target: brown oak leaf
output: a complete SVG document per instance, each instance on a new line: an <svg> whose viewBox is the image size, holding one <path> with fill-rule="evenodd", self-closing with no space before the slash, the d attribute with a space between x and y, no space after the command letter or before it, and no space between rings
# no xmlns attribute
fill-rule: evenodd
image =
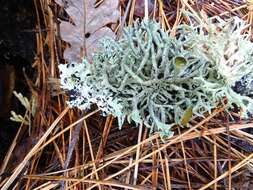
<svg viewBox="0 0 253 190"><path fill-rule="evenodd" d="M120 13L118 9L119 1L117 0L105 0L99 5L95 7L96 0L56 0L56 4L57 3L65 8L65 10L71 19L73 23L65 21L61 21L60 26L60 33L62 40L63 40L70 44L70 47L67 47L64 52L64 59L69 62L79 62L81 59L83 49L84 41L85 39L85 48L86 54L88 59L91 60L93 54L96 50L100 39L106 36L110 37L115 38L114 32L108 27L106 25L117 22L120 17ZM85 29L85 35L83 34ZM83 26L85 22L85 27Z"/></svg>

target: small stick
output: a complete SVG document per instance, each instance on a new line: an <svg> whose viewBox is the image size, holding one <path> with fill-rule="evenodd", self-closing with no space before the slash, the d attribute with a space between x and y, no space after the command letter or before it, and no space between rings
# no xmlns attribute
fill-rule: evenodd
<svg viewBox="0 0 253 190"><path fill-rule="evenodd" d="M136 185L137 184L138 172L139 164L136 164L134 170L134 177L133 175L134 180L133 185ZM138 145L141 141L142 131L143 127L143 123L141 123L139 127L138 141ZM136 160L137 162L140 156L140 148L142 147L138 146L136 152Z"/></svg>
<svg viewBox="0 0 253 190"><path fill-rule="evenodd" d="M87 56L86 43L86 37L85 39L86 31L86 23L87 25L86 20L86 12L87 14L86 2L87 1L83 0L83 13L84 11L83 18L84 22L83 23L83 49L82 56L86 57Z"/></svg>
<svg viewBox="0 0 253 190"><path fill-rule="evenodd" d="M148 20L148 0L145 0L145 5L144 16L144 20Z"/></svg>

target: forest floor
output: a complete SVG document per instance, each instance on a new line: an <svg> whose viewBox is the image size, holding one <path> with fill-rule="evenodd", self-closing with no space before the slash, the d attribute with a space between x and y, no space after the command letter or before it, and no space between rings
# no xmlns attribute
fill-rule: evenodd
<svg viewBox="0 0 253 190"><path fill-rule="evenodd" d="M2 27L15 26L16 30L6 31L0 39L14 38L13 46L3 49L6 54L8 48L14 47L12 52L19 52L19 54L12 53L11 62L21 60L22 64L5 63L11 68L1 68L0 80L7 81L9 93L1 94L0 98L5 97L11 98L10 107L4 112L14 110L17 115L12 115L18 126L6 122L10 116L5 114L1 123L0 135L1 139L0 186L1 190L14 189L41 189L146 189L229 189L248 190L253 189L253 120L238 120L234 122L230 122L224 108L220 107L214 110L204 118L195 118L190 121L191 128L174 128L175 135L167 139L162 139L159 133L150 134L148 128L136 127L126 122L121 130L118 129L117 120L111 116L103 117L95 107L85 112L75 109L70 109L66 103L68 96L60 89L58 65L70 61L77 61L85 53L88 57L97 49L97 41L106 34L118 38L124 26L131 25L135 19L142 19L146 16L153 18L160 22L164 29L170 31L181 23L188 23L181 12L186 10L198 15L209 18L216 16L224 18L236 16L249 23L248 32L252 32L253 14L253 1L235 0L115 0L103 0L99 1L91 0L54 0L34 0L32 5L22 4L29 7L27 14L23 12L15 16L17 20L12 23L3 24L9 16L0 16ZM16 73L15 85L10 85L13 78L10 74L4 78L2 73L12 73L13 67ZM7 105L7 99L1 98L0 105ZM20 94L12 97L11 92L15 89ZM22 20L22 14L26 14L28 18ZM230 115L238 116L237 112ZM8 127L16 128L11 131ZM0 40L0 49L2 45Z"/></svg>

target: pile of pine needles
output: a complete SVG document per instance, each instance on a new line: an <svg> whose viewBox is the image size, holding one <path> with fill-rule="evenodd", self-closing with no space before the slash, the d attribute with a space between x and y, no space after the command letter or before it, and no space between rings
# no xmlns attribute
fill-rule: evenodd
<svg viewBox="0 0 253 190"><path fill-rule="evenodd" d="M37 77L33 79L26 79L31 91L31 101L36 99L36 112L33 117L28 110L29 125L21 124L20 128L1 165L0 188L4 190L11 189L32 189L36 190L63 189L164 189L253 189L253 121L242 121L236 112L229 113L237 120L231 121L230 116L224 111L224 107L219 107L204 119L195 118L190 121L191 128L181 128L175 129L175 134L172 138L165 140L160 138L159 134L150 135L148 129L142 126L137 127L125 124L122 130L118 130L116 119L111 116L104 118L95 107L88 112L82 112L78 110L68 108L66 104L66 97L54 80L58 78L58 64L63 62L63 52L65 45L60 39L59 34L57 17L64 16L63 10L56 5L53 0L34 0L37 17L36 37L37 41L37 52L33 66ZM149 16L157 19L166 30L173 30L179 23L188 22L183 16L182 11L187 10L203 17L213 17L218 15L224 17L237 16L250 23L248 30L251 33L253 21L253 1L233 0L156 0L150 1L154 4ZM117 28L133 23L136 18L134 14L135 7L145 1L131 0L122 0L120 4L122 19Z"/></svg>

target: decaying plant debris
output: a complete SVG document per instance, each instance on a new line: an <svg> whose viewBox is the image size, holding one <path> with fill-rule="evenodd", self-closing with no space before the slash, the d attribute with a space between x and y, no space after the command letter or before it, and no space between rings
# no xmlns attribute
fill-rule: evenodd
<svg viewBox="0 0 253 190"><path fill-rule="evenodd" d="M227 112L222 104L213 110L211 114L206 114L204 119L192 117L188 128L175 127L173 137L162 140L158 133L150 135L148 129L141 126L137 128L125 122L120 131L113 116L102 117L98 110L81 112L75 109L69 109L66 103L66 96L59 93L52 97L51 87L48 83L49 78L58 78L59 74L57 68L63 57L60 50L65 48L65 43L58 39L60 35L57 20L54 16L62 10L51 0L34 1L38 10L40 21L37 26L40 30L36 34L38 47L36 60L33 66L37 73L37 78L33 80L27 80L32 92L32 96L36 101L34 117L28 110L27 114L31 117L22 116L29 119L30 127L23 123L1 166L0 189L58 189L62 186L66 189L197 189L252 189L252 149L253 145L252 128L252 119L240 120L239 113L232 110ZM182 24L190 25L193 19L185 17L183 12L190 11L194 16L204 15L208 18L213 18L219 15L225 21L233 16L237 16L249 24L243 33L251 35L251 27L253 15L251 2L228 0L206 1L190 1L184 0L162 1L150 1L154 9L150 11L149 18L155 18L165 30L174 31L170 36L176 36L175 28ZM134 7L142 1L120 1L119 7L121 18L118 28L132 24L134 19L143 20ZM241 95L248 95L244 81L250 79L246 77L236 83L233 89ZM21 147L32 147L25 155L19 154ZM68 152L73 149L73 155L69 157ZM74 132L80 127L80 135ZM70 158L68 168L64 167ZM181 57L178 61L186 62ZM47 30L42 30L45 25ZM34 104L30 99L30 105ZM235 120L231 121L231 115ZM105 1L95 1L100 3ZM74 142L73 138L78 138Z"/></svg>
<svg viewBox="0 0 253 190"><path fill-rule="evenodd" d="M116 37L112 30L105 25L116 23L119 19L120 14L118 9L119 1L117 0L108 0L103 2L96 6L96 0L88 0L85 5L83 0L68 1L60 0L55 1L64 8L70 18L72 22L68 21L61 21L60 26L60 30L61 38L65 41L71 45L64 52L64 60L71 62L76 61L80 61L81 56L85 48L86 52L85 53L88 58L91 58L93 53L96 51L99 40L105 36L109 37L114 38Z"/></svg>

